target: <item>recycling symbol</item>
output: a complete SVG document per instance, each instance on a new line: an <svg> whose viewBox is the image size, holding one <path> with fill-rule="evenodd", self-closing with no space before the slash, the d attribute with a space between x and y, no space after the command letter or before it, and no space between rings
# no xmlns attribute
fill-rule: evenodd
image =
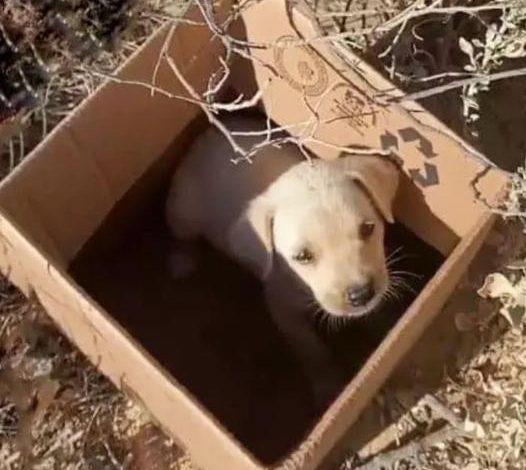
<svg viewBox="0 0 526 470"><path fill-rule="evenodd" d="M424 157L429 160L439 155L434 150L431 142L421 134L414 128L408 127L396 131L404 142L418 142L417 148ZM425 162L423 168L411 168L407 170L412 180L423 188L438 185L440 181L437 167L433 163ZM382 149L394 148L398 150L398 136L392 133L387 130L380 138Z"/></svg>

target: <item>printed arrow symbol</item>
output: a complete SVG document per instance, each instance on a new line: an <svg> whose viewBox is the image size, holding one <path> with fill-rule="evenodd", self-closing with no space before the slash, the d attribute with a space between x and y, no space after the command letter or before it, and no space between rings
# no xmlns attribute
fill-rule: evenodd
<svg viewBox="0 0 526 470"><path fill-rule="evenodd" d="M384 150L394 147L394 148L398 149L398 138L393 134L392 134L388 131L387 131L382 135L380 136L381 146Z"/></svg>
<svg viewBox="0 0 526 470"><path fill-rule="evenodd" d="M400 129L399 132L400 135L405 142L419 141L420 145L418 148L421 152L426 158L432 158L438 155L434 151L432 143L418 132L415 128L410 127L408 128Z"/></svg>
<svg viewBox="0 0 526 470"><path fill-rule="evenodd" d="M436 165L425 163L424 164L425 175L422 175L420 169L410 169L409 174L412 180L417 183L422 187L427 187L437 185L439 184L439 177Z"/></svg>

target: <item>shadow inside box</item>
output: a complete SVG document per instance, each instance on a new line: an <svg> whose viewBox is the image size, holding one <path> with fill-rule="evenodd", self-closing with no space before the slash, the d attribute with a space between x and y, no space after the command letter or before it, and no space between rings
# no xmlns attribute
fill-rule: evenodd
<svg viewBox="0 0 526 470"><path fill-rule="evenodd" d="M170 273L169 258L174 245L159 213L150 212L134 230L112 235L111 249L104 245L104 237L94 236L70 267L70 271L76 281L128 331L246 447L264 463L275 462L298 444L314 425L317 415L307 382L267 313L261 285L243 269L203 243L197 243L200 261L196 270L187 277L175 280ZM411 290L400 291L400 299L395 303L391 302L375 313L347 323L334 331L321 330L320 334L334 352L334 357L348 372L349 380L356 373L421 290L443 261L442 256L400 225L394 225L387 230L386 242L389 253L402 246L396 270L410 272Z"/></svg>

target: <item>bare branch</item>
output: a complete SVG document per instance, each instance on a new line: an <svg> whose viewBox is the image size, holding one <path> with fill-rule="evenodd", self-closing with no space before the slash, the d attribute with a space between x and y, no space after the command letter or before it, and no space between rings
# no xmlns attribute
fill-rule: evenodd
<svg viewBox="0 0 526 470"><path fill-rule="evenodd" d="M413 461L418 458L418 454L446 441L450 441L459 437L467 436L467 433L461 429L449 426L444 427L416 441L411 442L406 445L394 450L376 456L367 463L356 468L356 470L372 470L391 469L395 464L401 460L409 460Z"/></svg>
<svg viewBox="0 0 526 470"><path fill-rule="evenodd" d="M181 100L189 103L196 104L200 104L200 101L181 95L171 93L164 89L141 81L135 80L129 80L120 78L114 75L108 74L94 70L87 69L86 67L80 67L79 70L86 74L87 74L113 82L124 85L136 86L142 88L148 89L152 92L157 93L168 98Z"/></svg>
<svg viewBox="0 0 526 470"><path fill-rule="evenodd" d="M207 104L203 102L197 92L189 83L180 71L175 62L169 55L165 55L166 59L177 78L189 94L201 108L204 113L207 117L210 123L214 125L227 139L235 152L245 157L247 156L247 151L237 143L237 142L232 136L230 132L226 127L214 114L209 108Z"/></svg>
<svg viewBox="0 0 526 470"><path fill-rule="evenodd" d="M477 83L487 83L526 75L526 67L504 71L486 75L477 75L473 77L454 81L449 83L428 89L400 96L387 98L387 102L394 102L415 101L444 93L451 90ZM390 93L389 91L384 91L377 95L377 99Z"/></svg>

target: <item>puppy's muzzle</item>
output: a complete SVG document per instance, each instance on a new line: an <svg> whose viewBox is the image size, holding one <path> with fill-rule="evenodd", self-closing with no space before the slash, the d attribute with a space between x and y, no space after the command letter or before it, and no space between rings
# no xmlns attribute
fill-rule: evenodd
<svg viewBox="0 0 526 470"><path fill-rule="evenodd" d="M345 299L347 303L353 307L362 307L366 305L374 298L375 294L375 289L373 281L369 281L365 284L361 285L356 285L349 287L345 293Z"/></svg>

